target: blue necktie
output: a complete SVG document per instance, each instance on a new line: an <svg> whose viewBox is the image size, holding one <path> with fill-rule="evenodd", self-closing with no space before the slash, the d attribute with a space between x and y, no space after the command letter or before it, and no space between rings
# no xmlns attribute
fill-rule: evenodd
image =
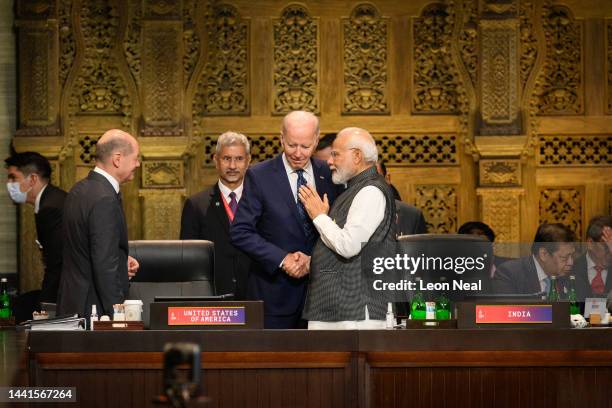
<svg viewBox="0 0 612 408"><path fill-rule="evenodd" d="M308 241L312 238L314 234L313 230L313 226L305 208L298 195L297 200L297 206L300 219L307 239ZM299 193L300 186L306 186L307 182L303 174L305 170L300 169L295 171L298 175L297 182L297 187L296 192Z"/></svg>

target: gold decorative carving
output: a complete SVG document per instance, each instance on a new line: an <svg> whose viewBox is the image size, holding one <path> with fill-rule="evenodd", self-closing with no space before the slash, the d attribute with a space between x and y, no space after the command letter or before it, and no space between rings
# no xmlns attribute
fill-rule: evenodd
<svg viewBox="0 0 612 408"><path fill-rule="evenodd" d="M482 119L485 125L505 125L503 135L509 132L516 134L519 130L515 123L518 115L518 78L517 45L518 29L516 20L512 19L503 20L481 20L482 38L482 74L481 103ZM501 134L497 126L493 126L496 134Z"/></svg>
<svg viewBox="0 0 612 408"><path fill-rule="evenodd" d="M180 232L180 222L182 210L183 198L185 195L185 189L143 189L139 191L139 196L142 200L143 204L143 218L142 222L143 234L143 239L148 240L167 240L178 239Z"/></svg>
<svg viewBox="0 0 612 408"><path fill-rule="evenodd" d="M538 165L543 166L608 166L612 165L612 138L608 135L573 136L540 136L537 148L538 153L537 158Z"/></svg>
<svg viewBox="0 0 612 408"><path fill-rule="evenodd" d="M298 4L293 4L288 6L283 10L279 19L275 19L273 27L274 43L273 92L273 104L272 113L277 114L284 114L294 110L305 110L318 114L319 108L318 77L318 19L312 17L306 8Z"/></svg>
<svg viewBox="0 0 612 408"><path fill-rule="evenodd" d="M578 237L582 236L583 198L583 191L579 188L567 187L565 188L543 188L540 190L539 209L539 224L546 223L561 223L569 227Z"/></svg>
<svg viewBox="0 0 612 408"><path fill-rule="evenodd" d="M405 134L403 135L374 135L378 148L380 157L385 163L402 166L419 165L453 165L459 163L457 151L457 137L454 135L443 134L433 135L423 135Z"/></svg>
<svg viewBox="0 0 612 408"><path fill-rule="evenodd" d="M547 56L542 76L536 84L536 94L538 98L538 112L542 115L574 115L583 113L582 50L582 21L576 21L567 9L560 6L553 6L544 20L544 30L547 48Z"/></svg>
<svg viewBox="0 0 612 408"><path fill-rule="evenodd" d="M95 159L96 145L99 137L94 137L87 135L80 135L78 143L79 147L78 158L78 163L81 164L88 165L93 164Z"/></svg>
<svg viewBox="0 0 612 408"><path fill-rule="evenodd" d="M208 54L206 67L198 88L194 109L195 115L243 115L249 113L249 86L248 82L249 62L248 53L249 33L249 27L247 22L241 19L239 14L233 6L222 4L213 7L212 23L208 26Z"/></svg>
<svg viewBox="0 0 612 408"><path fill-rule="evenodd" d="M256 135L246 134L251 144L251 162L252 164L272 158L276 156L282 152L282 148L278 134L262 135ZM204 166L214 166L214 162L213 158L217 141L218 135L208 135L202 138L202 146L204 153Z"/></svg>
<svg viewBox="0 0 612 408"><path fill-rule="evenodd" d="M521 89L525 89L524 88L535 64L538 53L538 47L537 40L534 34L533 21L535 17L535 7L533 1L521 0L519 6L519 25L520 71Z"/></svg>
<svg viewBox="0 0 612 408"><path fill-rule="evenodd" d="M494 160L483 159L479 160L480 186L516 186L521 184L521 165L520 160Z"/></svg>
<svg viewBox="0 0 612 408"><path fill-rule="evenodd" d="M17 2L17 14L19 18L38 19L43 20L51 17L52 18L55 13L55 1L51 0L21 0Z"/></svg>
<svg viewBox="0 0 612 408"><path fill-rule="evenodd" d="M415 19L413 24L414 46L413 102L413 112L418 113L457 113L459 110L456 91L457 79L453 74L451 50L451 39L454 25L449 16L448 6L440 3L435 3L426 7L420 17Z"/></svg>
<svg viewBox="0 0 612 408"><path fill-rule="evenodd" d="M457 201L456 186L452 185L416 185L416 207L422 210L426 221L429 233L454 233L457 229Z"/></svg>
<svg viewBox="0 0 612 408"><path fill-rule="evenodd" d="M181 0L145 0L145 13L146 17L159 18L180 18L182 14L181 11Z"/></svg>
<svg viewBox="0 0 612 408"><path fill-rule="evenodd" d="M60 85L65 85L68 74L72 67L74 60L76 51L76 47L73 32L73 27L71 15L72 14L73 0L60 0L58 16L59 20L59 44L60 50L59 71Z"/></svg>
<svg viewBox="0 0 612 408"><path fill-rule="evenodd" d="M19 205L19 227L20 239L19 243L20 249L19 265L20 275L20 291L24 292L41 289L42 281L44 273L44 267L42 259L42 254L39 247L36 243L37 237L34 210L31 205Z"/></svg>
<svg viewBox="0 0 612 408"><path fill-rule="evenodd" d="M183 162L178 160L171 161L145 161L142 165L142 188L157 188L180 187L184 187L184 171Z"/></svg>
<svg viewBox="0 0 612 408"><path fill-rule="evenodd" d="M104 0L91 0L82 5L80 16L84 43L84 56L80 71L73 87L70 111L80 113L95 113L131 115L131 101L124 82L117 66L115 54L113 52L114 43L117 39L119 20L117 9Z"/></svg>
<svg viewBox="0 0 612 408"><path fill-rule="evenodd" d="M183 0L183 45L184 49L183 62L185 82L187 84L192 75L200 55L200 39L196 29L196 20L197 0Z"/></svg>
<svg viewBox="0 0 612 408"><path fill-rule="evenodd" d="M612 214L612 187L609 187L608 190L608 214Z"/></svg>
<svg viewBox="0 0 612 408"><path fill-rule="evenodd" d="M463 25L458 38L459 49L462 61L471 80L473 87L478 86L478 37L479 39L477 20L478 22L478 0L466 0L463 4Z"/></svg>
<svg viewBox="0 0 612 408"><path fill-rule="evenodd" d="M49 87L54 85L54 81L49 78L48 74L50 70L50 45L49 38L51 33L46 29L38 30L22 28L20 32L20 75L24 75L29 80L20 82L22 88L20 93L22 98L20 105L21 121L22 126L43 125L49 125L55 118L54 104L49 95Z"/></svg>
<svg viewBox="0 0 612 408"><path fill-rule="evenodd" d="M123 44L124 55L131 74L137 86L140 86L141 80L141 45L142 23L142 10L140 1L130 1L128 4L128 16L127 37Z"/></svg>
<svg viewBox="0 0 612 408"><path fill-rule="evenodd" d="M182 134L181 118L182 114L182 77L183 73L182 60L182 35L180 22L152 21L147 21L143 27L142 72L143 82L142 90L143 96L143 112L144 126L141 133L147 136L178 135Z"/></svg>
<svg viewBox="0 0 612 408"><path fill-rule="evenodd" d="M388 19L382 18L376 8L370 4L360 4L355 7L349 19L343 19L344 51L344 98L343 113L376 114L388 114L387 89L387 73Z"/></svg>
<svg viewBox="0 0 612 408"><path fill-rule="evenodd" d="M523 189L507 188L479 188L476 193L481 197L482 209L482 221L488 225L495 231L496 237L496 242L520 242L521 238L520 233L520 197L525 194Z"/></svg>
<svg viewBox="0 0 612 408"><path fill-rule="evenodd" d="M60 170L60 163L56 160L52 160L50 161L51 171L51 178L50 183L56 186L60 186L61 179Z"/></svg>

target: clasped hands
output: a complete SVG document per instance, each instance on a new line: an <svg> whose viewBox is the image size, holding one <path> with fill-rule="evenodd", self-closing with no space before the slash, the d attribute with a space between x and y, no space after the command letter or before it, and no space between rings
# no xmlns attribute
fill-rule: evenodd
<svg viewBox="0 0 612 408"><path fill-rule="evenodd" d="M289 253L287 254L282 263L282 269L290 276L294 278L300 278L304 276L309 273L310 261L310 256L306 255L298 250L297 252Z"/></svg>
<svg viewBox="0 0 612 408"><path fill-rule="evenodd" d="M306 185L299 188L298 195L300 200L303 204L310 218L314 220L318 216L322 214L327 214L329 211L329 204L327 194L324 194L322 201L317 192L311 187Z"/></svg>

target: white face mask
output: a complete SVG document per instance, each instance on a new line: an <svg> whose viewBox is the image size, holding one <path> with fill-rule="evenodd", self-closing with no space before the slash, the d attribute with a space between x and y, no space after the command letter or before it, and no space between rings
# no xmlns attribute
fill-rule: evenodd
<svg viewBox="0 0 612 408"><path fill-rule="evenodd" d="M27 194L31 189L31 188L24 192L20 191L20 182L7 182L7 189L10 197L14 202L18 204L22 204L26 202L27 198ZM27 176L26 179L27 181Z"/></svg>

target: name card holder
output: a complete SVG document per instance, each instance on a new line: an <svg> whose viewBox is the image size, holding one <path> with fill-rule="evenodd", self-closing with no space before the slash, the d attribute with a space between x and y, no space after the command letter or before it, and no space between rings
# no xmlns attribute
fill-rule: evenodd
<svg viewBox="0 0 612 408"><path fill-rule="evenodd" d="M540 302L536 301L516 302L506 302L484 301L482 302L461 302L457 304L458 322L458 328L462 329L520 328L543 328L558 329L570 327L569 302Z"/></svg>
<svg viewBox="0 0 612 408"><path fill-rule="evenodd" d="M220 330L263 329L263 301L174 301L170 302L155 302L150 304L150 328L154 330Z"/></svg>

